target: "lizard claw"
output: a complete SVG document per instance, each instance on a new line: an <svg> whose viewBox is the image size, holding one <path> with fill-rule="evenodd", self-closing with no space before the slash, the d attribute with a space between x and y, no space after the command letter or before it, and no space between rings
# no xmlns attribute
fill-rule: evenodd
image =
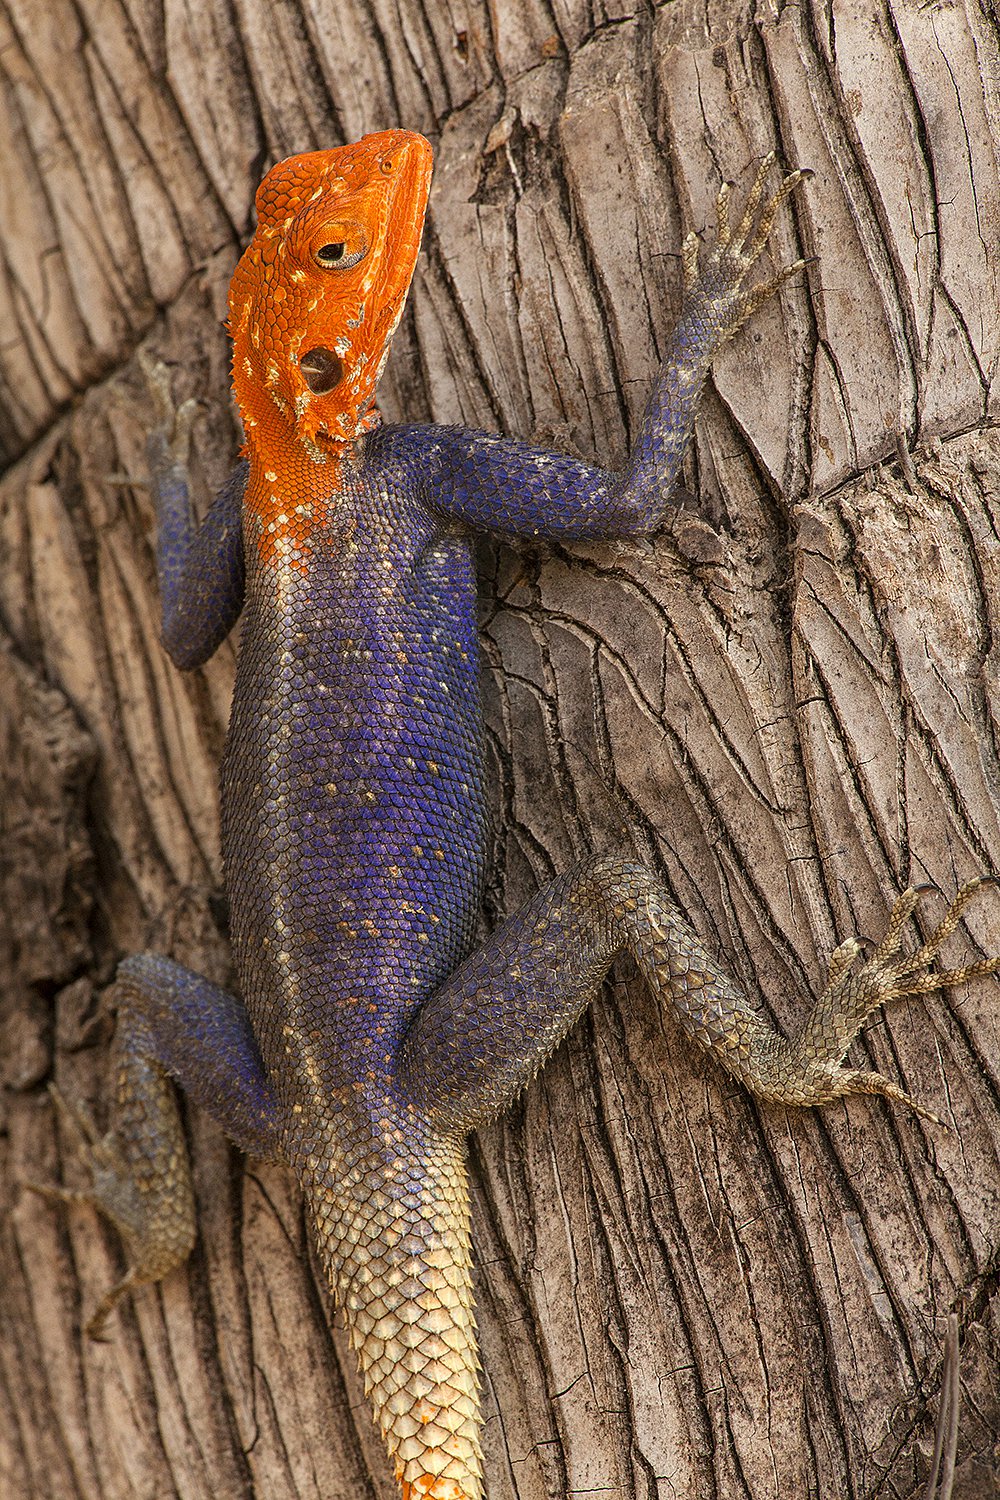
<svg viewBox="0 0 1000 1500"><path fill-rule="evenodd" d="M26 1178L21 1180L23 1186L50 1201L93 1206L113 1217L105 1202L101 1189L100 1180L102 1172L114 1171L115 1158L107 1136L101 1136L88 1110L80 1103L70 1103L55 1084L51 1082L48 1088L56 1113L74 1139L68 1154L87 1175L90 1185L80 1188L68 1188L58 1185L41 1183Z"/></svg>
<svg viewBox="0 0 1000 1500"><path fill-rule="evenodd" d="M768 241L780 206L812 172L802 167L787 174L770 197L765 198L764 183L776 157L772 151L762 161L739 222L734 231L730 219L731 185L723 183L717 197L717 226L715 242L700 266L698 237L692 232L684 240L681 253L687 309L717 328L715 349L727 341L776 289L811 263L812 258L801 258L776 273L772 278L747 288L744 282Z"/></svg>
<svg viewBox="0 0 1000 1500"><path fill-rule="evenodd" d="M71 1153L85 1168L92 1179L91 1154L98 1142L98 1133L89 1112L81 1104L71 1105L53 1081L48 1084L48 1092L59 1117L68 1127L76 1142ZM65 1203L91 1205L95 1203L93 1188L71 1189L58 1185L41 1183L29 1178L21 1178L21 1186L50 1201Z"/></svg>
<svg viewBox="0 0 1000 1500"><path fill-rule="evenodd" d="M1000 969L1000 956L974 962L959 969L920 975L917 971L927 967L937 955L941 946L957 927L961 917L976 891L985 883L994 883L992 877L976 877L961 887L947 909L938 925L923 944L911 954L901 956L896 965L898 981L903 987L887 998L896 998L964 984L974 978L993 973ZM901 951L901 927L914 908L921 894L934 887L911 887L900 896L893 909L885 939L872 962L884 961Z"/></svg>
<svg viewBox="0 0 1000 1500"><path fill-rule="evenodd" d="M846 940L833 950L828 964L827 981L827 988L836 983L847 971L861 952L874 946L870 938L858 936Z"/></svg>
<svg viewBox="0 0 1000 1500"><path fill-rule="evenodd" d="M841 1059L870 1014L885 1004L959 986L1000 970L1000 955L975 961L956 969L928 971L944 942L954 931L974 894L990 877L980 877L963 884L928 939L910 953L902 950L903 930L923 894L934 887L909 887L895 900L883 938L859 970L851 971L852 960L861 950L861 941L853 938L837 947L831 959L827 984L799 1039L798 1054L804 1071L817 1080L826 1100L852 1093L878 1094L905 1104L921 1116L940 1125L941 1120L882 1074L840 1067ZM809 1102L822 1102L815 1095Z"/></svg>
<svg viewBox="0 0 1000 1500"><path fill-rule="evenodd" d="M902 933L921 896L934 887L909 887L895 900L882 941L859 972L845 980L846 964L838 962L838 955L850 945L843 944L836 950L831 963L831 973L824 995L831 995L840 987L852 995L852 1008L859 1012L858 1027L871 1011L892 1000L908 998L967 983L971 980L1000 971L1000 955L976 961L957 969L924 972L937 956L942 945L955 930L974 893L991 877L977 877L961 887L936 928L918 948L908 953L902 952ZM862 1006L867 1006L864 1015L859 1014Z"/></svg>

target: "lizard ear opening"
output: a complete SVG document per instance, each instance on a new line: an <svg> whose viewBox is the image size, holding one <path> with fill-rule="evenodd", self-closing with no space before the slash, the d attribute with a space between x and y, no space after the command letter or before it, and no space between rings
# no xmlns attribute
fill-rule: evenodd
<svg viewBox="0 0 1000 1500"><path fill-rule="evenodd" d="M300 357L299 365L307 385L312 393L318 395L325 395L334 389L343 377L344 369L341 359L329 349L319 346L308 351Z"/></svg>

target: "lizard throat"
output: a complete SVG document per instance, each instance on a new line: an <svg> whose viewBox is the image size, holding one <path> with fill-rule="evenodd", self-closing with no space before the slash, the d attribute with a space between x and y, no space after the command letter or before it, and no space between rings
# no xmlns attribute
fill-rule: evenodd
<svg viewBox="0 0 1000 1500"><path fill-rule="evenodd" d="M343 488L344 468L358 460L357 444L329 442L323 435L294 442L275 440L269 428L249 431L245 450L250 462L250 472L243 500L243 533L248 565L252 557L272 577L270 588L280 592L308 573L315 555L316 539L322 534L328 547L338 535L338 504Z"/></svg>

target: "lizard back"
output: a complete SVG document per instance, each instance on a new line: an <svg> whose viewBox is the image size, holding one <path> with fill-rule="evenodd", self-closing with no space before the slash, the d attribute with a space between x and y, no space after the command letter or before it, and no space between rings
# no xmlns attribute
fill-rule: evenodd
<svg viewBox="0 0 1000 1500"><path fill-rule="evenodd" d="M399 1041L416 1007L462 957L473 934L482 879L484 839L474 575L468 541L443 530L393 476L362 466L330 464L310 476L332 487L321 499L282 494L282 516L308 504L310 528L284 547L259 516L252 491L246 501L247 590L233 713L222 774L223 835L234 952L245 1002L269 1070L283 1085L328 1088L366 1072L380 1083L390 1075ZM288 1068L289 1045L305 1053Z"/></svg>

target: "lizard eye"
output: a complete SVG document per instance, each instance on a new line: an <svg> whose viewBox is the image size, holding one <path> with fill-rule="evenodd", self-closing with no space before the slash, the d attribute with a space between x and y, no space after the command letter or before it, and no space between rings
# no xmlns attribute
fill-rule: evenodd
<svg viewBox="0 0 1000 1500"><path fill-rule="evenodd" d="M363 243L351 251L345 241L323 243L314 251L314 258L317 264L325 269L347 269L359 263L367 252L367 246Z"/></svg>

